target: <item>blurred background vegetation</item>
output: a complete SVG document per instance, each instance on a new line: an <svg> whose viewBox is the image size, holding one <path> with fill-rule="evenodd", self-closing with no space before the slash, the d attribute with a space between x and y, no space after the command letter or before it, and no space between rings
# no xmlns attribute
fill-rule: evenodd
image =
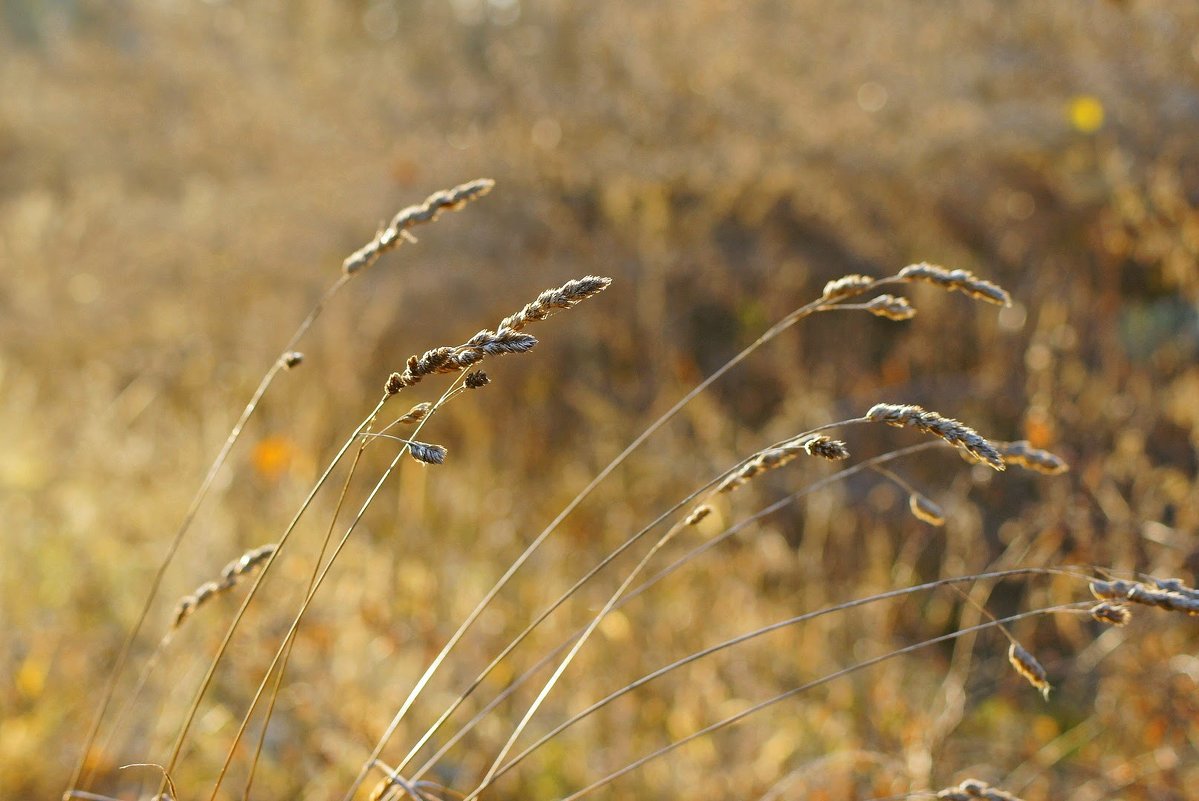
<svg viewBox="0 0 1199 801"><path fill-rule="evenodd" d="M503 643L596 557L737 458L796 430L860 414L876 401L923 403L999 439L1026 438L1073 463L1067 476L989 475L941 452L902 465L902 473L947 508L948 526L933 530L907 515L904 495L876 478L858 477L764 521L612 617L537 718L545 727L643 672L727 636L826 604L994 564L1095 563L1194 580L1199 568L1199 6L1191 0L907 3L692 0L634 3L504 0L123 0L2 0L0 21L0 797L51 798L62 792L106 672L186 503L259 377L346 256L400 207L478 175L497 179L493 195L416 233L420 237L351 283L302 346L307 362L275 385L188 538L119 697L124 699L180 596L248 547L275 540L323 465L409 355L491 326L545 288L590 272L615 277L609 293L539 327L533 354L491 364L492 387L455 402L426 431L451 451L445 468L406 465L367 517L303 631L255 788L261 798L336 799L427 662L521 547L650 420L778 318L848 271L885 275L914 260L972 269L1012 290L1017 305L1001 312L923 288L910 293L921 315L904 325L849 314L817 316L769 347L694 404L597 492L480 623L395 740L400 754ZM1106 632L1072 617L1017 628L1059 688L1047 704L1005 666L1006 642L995 632L893 662L815 691L649 765L596 797L861 798L951 784L970 774L1040 799L1184 799L1199 783L1199 642L1194 623L1138 610L1132 627ZM498 785L494 798L553 799L745 705L851 663L976 621L978 612L948 592L887 604L775 634L653 684L559 739ZM189 799L205 790L304 584L334 500L323 496L223 669L175 780ZM189 620L105 751L90 756L91 790L133 798L140 776L117 766L164 759L180 713L235 604L229 598ZM439 780L468 790L528 703L527 695L487 723L437 770ZM1081 597L1076 584L1035 580L975 593L996 614ZM525 666L588 618L620 579L611 574L520 653ZM728 523L830 471L803 464L717 510ZM886 428L845 433L857 457L916 440ZM395 451L377 447L360 470L367 482Z"/></svg>

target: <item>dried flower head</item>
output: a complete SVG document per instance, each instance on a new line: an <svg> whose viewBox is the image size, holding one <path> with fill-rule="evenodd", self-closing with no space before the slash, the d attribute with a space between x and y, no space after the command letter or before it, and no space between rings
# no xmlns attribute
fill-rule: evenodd
<svg viewBox="0 0 1199 801"><path fill-rule="evenodd" d="M395 215L388 225L380 230L372 241L345 259L343 263L343 272L351 274L371 265L385 252L396 247L406 239L413 239L408 230L416 225L435 221L443 211L460 209L468 202L488 194L494 186L494 181L487 179L480 179L446 190L436 192L428 197L423 203L405 208Z"/></svg>
<svg viewBox="0 0 1199 801"><path fill-rule="evenodd" d="M1048 475L1055 475L1069 471L1069 465L1059 457L1048 451L1035 448L1026 440L1004 443L997 443L996 445L1005 463Z"/></svg>
<svg viewBox="0 0 1199 801"><path fill-rule="evenodd" d="M925 433L930 433L963 450L970 455L998 471L1005 470L1005 464L999 451L991 442L980 435L973 429L960 422L926 410L915 405L877 404L866 413L867 420L886 423L898 427L913 427Z"/></svg>
<svg viewBox="0 0 1199 801"><path fill-rule="evenodd" d="M1035 688L1040 691L1047 701L1051 687L1047 679L1047 674L1043 667L1033 655L1017 643L1013 642L1009 649L1008 655L1009 661L1013 668Z"/></svg>
<svg viewBox="0 0 1199 801"><path fill-rule="evenodd" d="M465 376L464 385L467 389L477 389L488 385L491 381L488 375L480 369L469 373Z"/></svg>
<svg viewBox="0 0 1199 801"><path fill-rule="evenodd" d="M869 276L854 274L850 274L831 281L825 284L821 299L828 301L833 301L861 294L866 291L875 283L875 279Z"/></svg>
<svg viewBox="0 0 1199 801"><path fill-rule="evenodd" d="M412 425L426 419L432 408L432 404L427 402L422 402L412 407L406 414L399 418L398 423L402 425Z"/></svg>
<svg viewBox="0 0 1199 801"><path fill-rule="evenodd" d="M280 359L281 366L285 369L293 369L301 364L304 359L304 354L297 351L291 351L284 354Z"/></svg>
<svg viewBox="0 0 1199 801"><path fill-rule="evenodd" d="M979 278L967 270L950 270L926 263L905 266L898 274L899 279L932 283L950 291L959 291L976 299L1002 306L1011 306L1010 296L1004 289L993 283Z"/></svg>
<svg viewBox="0 0 1199 801"><path fill-rule="evenodd" d="M705 504L697 507L688 515L684 522L684 526L694 526L711 514L713 510L711 506Z"/></svg>
<svg viewBox="0 0 1199 801"><path fill-rule="evenodd" d="M397 372L392 372L389 376L385 384L385 391L388 396L394 395L401 391L404 385L401 374Z"/></svg>
<svg viewBox="0 0 1199 801"><path fill-rule="evenodd" d="M909 508L914 517L933 526L943 526L945 522L944 514L940 506L924 495L919 493L912 493L909 498Z"/></svg>
<svg viewBox="0 0 1199 801"><path fill-rule="evenodd" d="M1119 627L1125 626L1131 620L1131 612L1127 607L1121 604L1104 601L1091 608L1090 613L1094 620Z"/></svg>
<svg viewBox="0 0 1199 801"><path fill-rule="evenodd" d="M444 464L448 450L443 446L411 440L408 442L409 452L413 459L421 463L439 465Z"/></svg>
<svg viewBox="0 0 1199 801"><path fill-rule="evenodd" d="M883 318L895 321L904 321L909 320L916 316L916 310L906 298L898 297L888 294L884 294L869 301L865 306L870 313Z"/></svg>

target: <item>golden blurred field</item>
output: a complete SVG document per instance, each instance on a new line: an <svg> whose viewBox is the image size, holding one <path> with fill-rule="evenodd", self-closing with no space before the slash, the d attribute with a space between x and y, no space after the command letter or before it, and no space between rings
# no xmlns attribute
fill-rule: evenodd
<svg viewBox="0 0 1199 801"><path fill-rule="evenodd" d="M455 400L422 433L450 450L441 468L405 461L371 506L302 624L251 797L338 800L429 660L529 540L654 418L777 320L846 272L883 276L919 260L971 270L1010 289L1016 304L1002 310L921 285L906 291L920 315L902 324L855 313L816 315L752 356L651 439L566 521L473 628L414 707L385 756L395 761L505 643L597 559L695 488L767 443L885 402L923 404L1002 440L1027 439L1072 463L1065 476L990 472L941 449L894 466L947 511L943 529L917 522L896 486L868 473L833 485L747 529L607 618L549 697L521 745L610 691L674 659L747 630L830 604L992 566L1095 565L1197 581L1199 553L1199 6L1188 0L902 3L691 0L639 4L514 0L124 0L0 0L0 798L57 798L67 786L108 671L187 504L260 377L347 257L401 207L479 175L496 179L493 194L414 232L417 238L346 284L302 344L304 365L279 377L240 440L169 572L88 766L89 791L128 800L152 794L158 773L120 765L165 761L184 710L242 595L215 600L180 628L128 711L117 716L170 620L173 603L246 549L277 540L323 467L411 354L469 338L549 288L590 272L615 279L606 293L537 326L534 351L485 363L493 385ZM810 691L651 763L590 797L869 800L981 778L1031 801L1184 801L1199 787L1199 619L1138 607L1127 629L1103 628L1084 616L1048 616L1013 626L1056 685L1047 703L1007 666L1007 640L993 630L898 658ZM959 595L942 589L789 627L669 674L563 733L482 797L558 800L674 739L823 674L986 619ZM221 666L173 777L182 799L206 798L236 727L301 598L337 500L343 469L306 515ZM551 619L479 691L485 701L596 613L635 560L626 557ZM652 573L723 528L835 469L803 460L720 503L708 528L683 534L651 568ZM463 792L473 789L535 694L526 688L441 761L429 777ZM1083 583L1040 577L977 585L970 595L996 617L1087 597ZM856 459L921 441L911 433L876 425L843 431ZM381 439L367 449L348 493L355 510L397 450ZM218 797L239 799L250 758L241 751ZM400 401L433 401L449 381L427 381Z"/></svg>

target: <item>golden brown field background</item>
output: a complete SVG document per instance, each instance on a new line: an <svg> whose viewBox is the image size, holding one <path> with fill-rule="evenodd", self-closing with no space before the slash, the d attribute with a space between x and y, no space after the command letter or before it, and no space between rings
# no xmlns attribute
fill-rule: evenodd
<svg viewBox="0 0 1199 801"><path fill-rule="evenodd" d="M650 420L769 325L847 271L885 275L914 260L970 269L1009 288L1018 304L1003 312L927 288L909 292L921 315L904 324L849 313L817 316L752 358L651 441L566 523L463 644L386 753L401 753L487 660L595 558L741 456L797 430L860 414L877 401L922 403L1002 440L1026 438L1072 462L1065 477L986 473L940 451L903 464L902 473L948 509L949 525L933 530L908 516L905 497L875 476L835 486L745 532L606 621L533 724L538 732L647 670L730 635L827 604L992 564L1099 564L1195 581L1199 565L1199 7L1191 0L1108 2L591 2L496 0L3 2L0 20L0 798L57 798L64 788L107 669L193 491L258 379L344 258L400 207L478 175L496 179L493 195L440 220L347 286L301 348L308 360L271 389L172 568L123 692L166 627L173 602L245 549L276 539L322 466L408 356L490 327L545 288L591 272L616 279L606 294L537 327L538 349L487 365L493 385L454 402L425 432L451 451L444 468L406 464L365 518L302 632L255 787L257 799L337 799L431 655L530 538ZM998 633L899 659L814 691L648 765L595 797L758 799L795 770L778 799L865 799L980 776L1027 799L1190 799L1199 785L1199 622L1140 609L1128 629L1104 631L1084 618L1050 618L1016 628L1058 687L1047 704L1008 668ZM560 738L498 785L493 798L553 799L747 704L857 661L978 621L978 613L948 592L877 606L774 634L661 679ZM231 734L303 588L336 495L325 493L256 605L201 714L176 781L186 799L206 796ZM117 766L163 760L180 714L236 603L225 598L188 620L105 754L94 754L91 790L133 799L146 772ZM532 697L525 693L445 760L435 777L469 790ZM1036 579L977 594L996 615L1083 596L1081 584ZM825 464L798 464L717 510L728 523L830 471ZM518 654L524 667L588 619L620 579L611 573ZM845 432L856 457L918 440L880 426ZM395 450L371 448L353 496L358 499ZM435 399L436 384L404 400Z"/></svg>

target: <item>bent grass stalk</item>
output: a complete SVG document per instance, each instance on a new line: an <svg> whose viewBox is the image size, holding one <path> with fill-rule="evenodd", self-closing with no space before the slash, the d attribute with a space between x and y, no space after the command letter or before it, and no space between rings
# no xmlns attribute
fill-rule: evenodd
<svg viewBox="0 0 1199 801"><path fill-rule="evenodd" d="M955 587L960 584L990 580L1047 575L1064 575L1084 581L1089 580L1086 575L1068 570L1052 568L1017 568L935 580L919 585L897 589L842 603L782 620L734 637L679 659L642 677L597 701L549 731L501 767L492 779L497 779L514 768L559 734L621 697L671 672L703 658L775 631L822 617L883 601L899 598L944 587ZM992 619L991 624L1003 628L1003 622Z"/></svg>
<svg viewBox="0 0 1199 801"><path fill-rule="evenodd" d="M714 487L713 492L730 485L730 480L740 477L744 471L768 469L755 464L765 455L776 452L791 444L804 439L811 441L823 439L815 436L818 431L846 424L834 423L779 442L744 459L694 491L626 540L587 572L545 609L504 647L426 731L397 766L396 771L402 771L456 710L464 703L502 661L508 656L545 620L597 574L656 527L692 503L706 491ZM803 452L803 446L799 445L798 452Z"/></svg>
<svg viewBox="0 0 1199 801"><path fill-rule="evenodd" d="M917 452L939 447L942 443L926 442L887 453L843 469L777 501L727 528L724 532L707 540L682 556L623 596L614 608L620 608L687 564L754 523L812 493L833 483L850 477L876 464L880 464ZM411 776L413 780L419 779L435 766L448 752L496 707L582 635L587 627L582 627L549 652L512 682L467 723L460 727L448 741ZM417 747L428 741L451 711L442 717L421 740ZM454 704L455 710L477 685L473 683ZM671 514L691 501L687 500L674 509ZM411 753L405 760L410 761L415 754Z"/></svg>
<svg viewBox="0 0 1199 801"><path fill-rule="evenodd" d="M358 438L368 429L386 400L430 375L454 372L459 373L450 387L417 424L414 434L419 432L433 412L458 392L469 378L474 389L487 383L486 374L465 372L468 368L490 356L526 352L538 343L535 339L519 332L530 322L544 320L558 311L568 309L606 289L612 279L587 276L582 279L573 280L556 289L547 290L520 311L504 319L496 331L482 330L461 346L438 348L410 358L403 373L394 373L387 379L385 395L370 418L354 432L353 439ZM257 689L249 711L245 716L212 791L215 798L237 745L244 734L248 721L259 701L272 672L281 659L317 591L355 528L405 453L413 451L413 442L407 439L391 463L379 479L311 587ZM214 673L217 665L246 606L242 605L194 700L173 752L170 767L177 761L182 742ZM298 514L279 543L280 549L299 519ZM273 557L263 568L264 575L273 561ZM261 575L250 592L259 586ZM359 455L366 444L365 439L359 450Z"/></svg>
<svg viewBox="0 0 1199 801"><path fill-rule="evenodd" d="M320 297L283 347L280 355L267 370L204 476L150 582L150 586L138 616L122 644L101 692L101 700L85 736L84 744L68 784L68 793L91 778L84 775L85 766L115 692L117 683L161 587L167 570L172 563L201 506L245 427L278 374L298 366L304 357L295 350L326 307L358 270L374 263L383 252L398 247L402 241L412 239L406 230L414 224L434 221L441 209L460 208L468 201L487 194L495 184L489 179L480 179L430 196L422 206L435 209L422 220L412 215L401 230L406 236L396 236L392 242L382 242L382 232L368 245L343 262L342 272ZM370 260L351 266L350 261L374 245ZM443 195L448 202L439 205L437 201ZM402 217L402 211L393 221L393 227Z"/></svg>
<svg viewBox="0 0 1199 801"><path fill-rule="evenodd" d="M776 338L804 318L842 299L859 295L886 285L905 282L895 276L881 279L867 279L834 298L826 295L796 309L774 324L756 339L691 390L648 426L588 482L551 522L537 535L488 591L434 658L388 725L344 796L342 801L352 801L374 762L378 759L416 699L457 644L516 573L569 515L605 480L652 436L694 399L761 347Z"/></svg>
<svg viewBox="0 0 1199 801"><path fill-rule="evenodd" d="M733 715L727 717L650 753L607 775L576 792L563 797L557 801L574 801L598 789L656 759L673 751L694 740L725 728L769 707L840 678L900 656L909 654L939 643L953 640L966 635L1026 619L1060 613L1080 613L1089 602L1074 602L1035 609L979 624L919 642L855 664L769 698Z"/></svg>

